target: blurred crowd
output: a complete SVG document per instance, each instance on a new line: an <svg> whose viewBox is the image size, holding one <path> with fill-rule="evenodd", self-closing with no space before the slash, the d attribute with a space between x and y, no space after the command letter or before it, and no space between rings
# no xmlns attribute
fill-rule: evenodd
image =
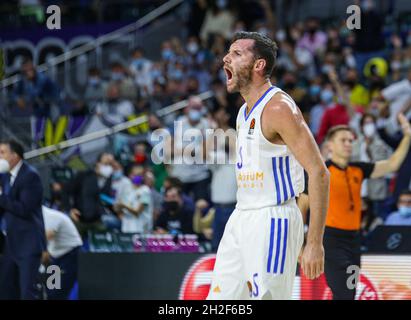
<svg viewBox="0 0 411 320"><path fill-rule="evenodd" d="M59 6L62 16L62 25L103 23L123 21L133 21L141 17L160 5L166 2L165 0L84 0L78 1L74 0L10 0L0 3L0 26L5 29L17 29L23 27L41 27L45 22L48 16L46 9L53 4Z"/></svg>
<svg viewBox="0 0 411 320"><path fill-rule="evenodd" d="M277 63L271 82L289 93L300 108L325 157L328 150L323 142L328 129L335 125L348 124L357 132L353 160L374 162L388 157L401 140L401 131L396 116L401 112L411 119L411 28L394 31L387 35L383 32L385 12L380 12L372 0L361 1L361 30L349 30L343 20L325 23L315 17L287 26L275 20L271 1L247 1L243 7L227 0L210 1L198 0L192 2L187 25L187 37L183 40L177 37L165 40L161 46L161 59L155 60L145 54L144 46L135 48L127 61L116 61L109 66L110 78L103 77L103 71L92 67L88 73L88 81L83 99L71 102L70 115L96 115L109 126L121 123L143 113L148 115L147 127L138 143L126 142L117 150L102 153L91 170L75 173L68 182L52 181L49 206L69 214L83 236L88 231L116 230L123 232L144 233L197 234L207 250L216 250L226 222L235 205L236 180L233 165L179 164L166 165L152 163L151 152L154 144L152 132L161 128L173 133L173 122L180 119L184 130L195 128L204 132L210 128L234 129L238 110L243 102L239 95L226 93L222 59L228 48L231 36L238 30L252 30L264 33L277 41L279 48ZM365 233L386 221L391 213L400 214L400 224L411 224L411 205L409 192L411 176L411 154L409 153L397 175L366 182L362 190ZM30 60L22 65L23 80L16 85L12 97L16 108L25 108L29 103L35 115L49 118L50 106L60 100L58 85L44 75L37 72ZM156 113L166 106L188 98L188 106L181 110L161 117ZM210 89L215 96L204 101L195 96ZM231 152L224 144L219 146L217 152L226 153Z"/></svg>

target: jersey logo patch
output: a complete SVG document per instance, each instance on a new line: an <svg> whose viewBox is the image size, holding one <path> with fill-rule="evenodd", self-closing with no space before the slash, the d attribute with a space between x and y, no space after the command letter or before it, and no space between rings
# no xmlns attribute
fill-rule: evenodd
<svg viewBox="0 0 411 320"><path fill-rule="evenodd" d="M251 135L254 133L255 123L255 119L254 117L251 121L249 129L248 134Z"/></svg>

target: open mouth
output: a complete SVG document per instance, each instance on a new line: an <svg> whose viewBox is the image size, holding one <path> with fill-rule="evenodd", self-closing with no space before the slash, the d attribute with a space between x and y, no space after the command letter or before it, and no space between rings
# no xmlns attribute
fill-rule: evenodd
<svg viewBox="0 0 411 320"><path fill-rule="evenodd" d="M228 84L232 81L233 77L233 74L231 70L230 70L226 67L224 67L225 75L226 73L227 84Z"/></svg>

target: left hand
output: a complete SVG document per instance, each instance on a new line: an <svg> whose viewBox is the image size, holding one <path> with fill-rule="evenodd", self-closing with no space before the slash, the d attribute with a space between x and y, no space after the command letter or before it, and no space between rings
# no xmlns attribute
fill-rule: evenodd
<svg viewBox="0 0 411 320"><path fill-rule="evenodd" d="M324 271L324 249L322 244L317 244L307 243L303 250L301 257L301 264L304 274L308 279L313 280L319 277Z"/></svg>
<svg viewBox="0 0 411 320"><path fill-rule="evenodd" d="M42 254L41 259L41 263L44 265L48 265L50 263L51 259L49 252L45 251L43 251Z"/></svg>
<svg viewBox="0 0 411 320"><path fill-rule="evenodd" d="M402 129L403 134L411 137L411 126L406 116L402 113L402 112L398 114L398 121Z"/></svg>

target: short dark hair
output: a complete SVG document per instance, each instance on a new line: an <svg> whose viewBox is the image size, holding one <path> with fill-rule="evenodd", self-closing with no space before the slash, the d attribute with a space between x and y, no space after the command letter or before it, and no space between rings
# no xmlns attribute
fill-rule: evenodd
<svg viewBox="0 0 411 320"><path fill-rule="evenodd" d="M3 140L0 144L4 144L9 146L10 150L15 153L22 159L24 159L24 149L22 145L17 141L12 139L4 141Z"/></svg>
<svg viewBox="0 0 411 320"><path fill-rule="evenodd" d="M328 141L332 139L335 135L337 133L341 131L348 131L354 134L354 132L352 128L347 125L337 125L332 127L328 130L325 141Z"/></svg>
<svg viewBox="0 0 411 320"><path fill-rule="evenodd" d="M231 43L233 43L238 40L245 39L250 39L254 40L253 51L254 51L254 55L256 59L264 59L266 62L265 72L264 74L267 78L271 77L276 62L278 47L275 41L272 40L268 37L262 33L254 32L241 31L235 33Z"/></svg>
<svg viewBox="0 0 411 320"><path fill-rule="evenodd" d="M398 199L403 195L405 195L410 196L411 194L411 189L404 189L406 190L402 190L399 195Z"/></svg>
<svg viewBox="0 0 411 320"><path fill-rule="evenodd" d="M364 123L366 118L372 118L375 123L377 120L376 116L370 113L364 113L362 117L361 118L360 123L360 127L363 127Z"/></svg>

